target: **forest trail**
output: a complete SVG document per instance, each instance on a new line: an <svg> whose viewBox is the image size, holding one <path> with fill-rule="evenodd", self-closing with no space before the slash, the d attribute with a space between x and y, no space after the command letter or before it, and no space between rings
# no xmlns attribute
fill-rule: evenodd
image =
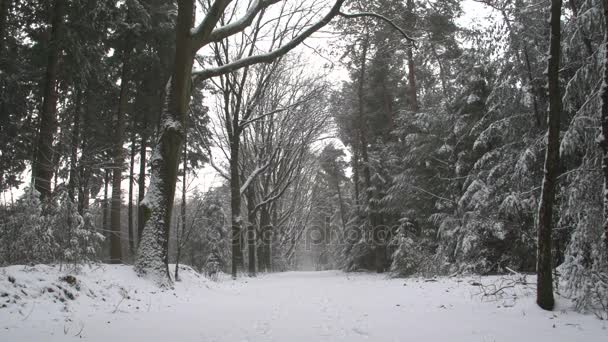
<svg viewBox="0 0 608 342"><path fill-rule="evenodd" d="M466 341L559 341L604 341L608 334L605 321L564 310L567 302L557 301L565 307L552 312L541 311L534 303L533 288L520 285L509 289L501 296L484 297L475 282L490 284L499 280L495 277L459 278L442 278L432 281L421 279L390 279L383 275L369 274L347 274L335 271L311 272L290 272L262 275L256 278L222 279L216 282L194 277L192 273L184 272L184 280L176 284L175 289L158 293L156 289L135 276L127 277L130 271L127 267L106 266L103 277L118 276L137 288L124 290L131 295L125 302L111 294L118 285L105 283L89 275L82 276L80 280L100 285L104 289L104 303L75 303L65 316L40 301L21 307L22 314L8 314L10 310L0 309L0 341L144 341L148 342L187 341Z"/></svg>

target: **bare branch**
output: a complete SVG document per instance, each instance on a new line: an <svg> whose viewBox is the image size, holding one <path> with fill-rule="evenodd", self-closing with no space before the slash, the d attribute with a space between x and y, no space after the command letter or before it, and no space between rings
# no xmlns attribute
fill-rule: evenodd
<svg viewBox="0 0 608 342"><path fill-rule="evenodd" d="M345 0L336 0L335 4L327 14L323 18L287 43L281 47L271 52L259 55L243 58L227 64L214 68L210 68L193 72L196 80L203 80L222 75L232 72L241 68L260 63L271 63L276 59L286 54L295 48L314 33L328 24L334 17L340 13L340 9Z"/></svg>
<svg viewBox="0 0 608 342"><path fill-rule="evenodd" d="M376 13L370 12L365 12L349 14L343 12L339 12L339 15L345 18L349 18L372 17L386 22L395 29L405 38L412 43L415 48L416 46L415 44L416 40L412 38L401 28L390 19L382 15Z"/></svg>
<svg viewBox="0 0 608 342"><path fill-rule="evenodd" d="M243 195L251 183L259 174L263 172L271 165L272 161L273 160L269 160L263 165L254 170L243 184L240 189L240 194Z"/></svg>
<svg viewBox="0 0 608 342"><path fill-rule="evenodd" d="M204 37L197 32L198 28L192 30L192 34L194 38L195 51L196 51L206 44L214 42L218 42L245 29L250 26L254 19L261 11L282 0L256 0L247 11L243 17L231 23L213 30L209 35L207 39L202 40Z"/></svg>

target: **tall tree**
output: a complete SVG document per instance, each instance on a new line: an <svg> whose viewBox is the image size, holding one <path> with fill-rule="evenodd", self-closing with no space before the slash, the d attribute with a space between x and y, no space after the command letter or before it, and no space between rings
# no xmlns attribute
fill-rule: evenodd
<svg viewBox="0 0 608 342"><path fill-rule="evenodd" d="M52 12L50 18L50 23L49 44L45 77L43 87L43 100L39 112L39 125L38 140L36 146L36 153L34 159L32 177L36 189L40 194L42 200L47 199L51 193L51 181L54 171L54 153L53 148L54 138L57 127L57 81L59 70L61 51L61 44L64 22L65 0L55 0Z"/></svg>
<svg viewBox="0 0 608 342"><path fill-rule="evenodd" d="M223 39L246 29L260 12L279 0L257 0L253 2L242 19L215 29L231 0L217 0L212 3L200 24L193 30L194 18L194 0L179 0L177 23L175 31L175 58L172 77L168 84L164 110L161 115L157 138L151 162L152 170L150 187L144 202L144 218L146 222L139 250L136 268L139 273L152 273L158 276L161 283L169 282L168 261L168 241L179 159L179 152L183 139L183 131L190 98L192 64L196 53L204 46ZM270 53L242 58L216 68L208 68L196 74L200 81L228 73L240 68L259 63L272 61L292 50L308 37L329 23L332 18L337 15L344 0L337 0L329 12L321 19L309 27L290 41Z"/></svg>
<svg viewBox="0 0 608 342"><path fill-rule="evenodd" d="M604 236L603 234L605 253L608 258L608 0L603 0L604 37L604 53L603 78L602 87L600 91L601 103L601 134L598 140L603 153L602 160L602 168L604 179L603 204L604 208Z"/></svg>
<svg viewBox="0 0 608 342"><path fill-rule="evenodd" d="M559 68L561 44L561 14L562 0L552 0L550 11L550 45L547 71L548 75L549 102L548 131L543 183L538 214L538 241L537 264L537 305L546 310L552 310L554 306L552 266L552 236L553 212L555 197L557 176L559 171L559 151L560 119L562 110L559 83Z"/></svg>

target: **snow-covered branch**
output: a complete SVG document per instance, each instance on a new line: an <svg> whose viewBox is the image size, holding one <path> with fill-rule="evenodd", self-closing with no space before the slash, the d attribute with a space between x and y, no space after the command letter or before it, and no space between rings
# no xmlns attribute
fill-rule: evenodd
<svg viewBox="0 0 608 342"><path fill-rule="evenodd" d="M341 12L339 12L339 15L345 18L352 18L371 17L382 20L387 23L399 32L402 36L415 45L416 40L411 37L401 28L390 19L382 15L376 13L370 12L352 13L352 14Z"/></svg>
<svg viewBox="0 0 608 342"><path fill-rule="evenodd" d="M194 38L194 50L196 51L204 45L214 42L218 42L245 29L250 26L256 16L262 11L281 0L256 0L253 4L247 11L243 17L231 23L213 30L205 40L203 35L198 33L199 27L192 29L192 34Z"/></svg>
<svg viewBox="0 0 608 342"><path fill-rule="evenodd" d="M337 0L331 9L323 18L287 43L281 47L273 51L264 54L246 57L221 66L213 68L209 68L202 70L192 72L196 80L203 80L222 75L235 71L241 68L260 63L271 63L276 59L286 54L295 48L306 39L319 30L327 25L335 16L339 14L341 7L346 0Z"/></svg>
<svg viewBox="0 0 608 342"><path fill-rule="evenodd" d="M243 195L252 182L259 174L263 172L271 165L272 161L272 159L270 159L264 164L260 166L251 173L247 179L242 185L240 189L240 194Z"/></svg>

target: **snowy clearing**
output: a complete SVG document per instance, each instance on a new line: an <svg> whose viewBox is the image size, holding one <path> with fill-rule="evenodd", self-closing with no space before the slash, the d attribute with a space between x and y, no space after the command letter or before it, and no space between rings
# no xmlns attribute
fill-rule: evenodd
<svg viewBox="0 0 608 342"><path fill-rule="evenodd" d="M608 337L607 323L589 315L582 315L571 311L567 300L559 299L557 311L551 312L542 311L534 303L534 289L532 285L519 285L502 289L486 287L487 297L481 294L484 288L478 285L498 284L499 277L440 278L431 281L423 279L387 279L384 275L368 274L348 274L336 271L314 272L291 272L263 275L253 279L243 277L235 281L225 277L214 283L188 268L180 269L183 280L172 290L161 291L151 282L136 277L131 267L104 265L67 278L57 267L39 265L34 267L12 266L0 269L0 341L58 341L75 340L98 341L322 341L447 341L606 341Z"/></svg>

